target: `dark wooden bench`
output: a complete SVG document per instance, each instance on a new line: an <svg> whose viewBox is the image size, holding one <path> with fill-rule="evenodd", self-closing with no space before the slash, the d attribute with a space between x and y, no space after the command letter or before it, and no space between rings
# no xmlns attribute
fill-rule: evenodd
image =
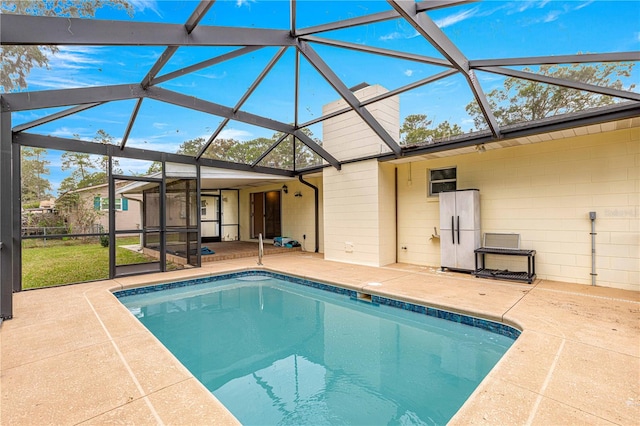
<svg viewBox="0 0 640 426"><path fill-rule="evenodd" d="M474 250L475 254L475 269L473 275L480 278L486 278L501 279L517 281L523 281L531 284L535 278L535 257L536 251L529 249L520 249L520 235L507 233L485 233L483 246ZM485 254L511 256L527 256L527 272L522 272L510 271L507 269L486 269Z"/></svg>

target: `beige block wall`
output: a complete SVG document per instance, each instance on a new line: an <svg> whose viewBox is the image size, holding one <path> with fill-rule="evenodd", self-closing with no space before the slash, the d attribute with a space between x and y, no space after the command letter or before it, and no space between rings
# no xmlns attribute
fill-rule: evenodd
<svg viewBox="0 0 640 426"><path fill-rule="evenodd" d="M394 175L395 171L393 166L380 164L376 159L350 164L345 164L340 171L330 167L323 171L324 183L324 191L325 259L367 265L380 266L395 262L395 202Z"/></svg>
<svg viewBox="0 0 640 426"><path fill-rule="evenodd" d="M337 159L341 161L389 152L389 148L357 114L352 111L323 122L323 147ZM395 96L369 105L365 108L373 115L394 140L399 141L399 97ZM389 91L379 85L374 84L353 93L362 101ZM342 99L323 106L323 115L345 108L349 105Z"/></svg>
<svg viewBox="0 0 640 426"><path fill-rule="evenodd" d="M299 241L305 251L314 252L316 243L315 232L315 211L314 190L296 180L286 182L288 189L288 194L281 193L281 222L282 236L289 237ZM251 217L250 193L281 190L283 183L275 184L241 190L239 194L240 198L240 240L245 241L250 241ZM321 178L305 178L306 181L319 188L319 252L323 252L324 248L323 233L323 219L322 215L323 205L323 183ZM302 197L295 197L295 192L300 192Z"/></svg>
<svg viewBox="0 0 640 426"><path fill-rule="evenodd" d="M640 290L640 130L636 128L489 151L458 156L399 165L398 256L399 262L435 266L440 264L439 240L430 237L439 225L439 204L437 198L426 197L427 170L431 168L458 166L458 189L475 188L480 189L482 232L514 232L522 235L521 247L537 250L536 263L538 278L585 284L591 284L591 224L588 212L596 211L596 284L604 286ZM489 260L509 266L518 260L500 257ZM411 168L411 185L408 177Z"/></svg>
<svg viewBox="0 0 640 426"><path fill-rule="evenodd" d="M238 191L233 190L221 190L221 207L222 213L221 222L221 241L235 241L239 239L238 227L235 225L240 223L238 196L239 197Z"/></svg>

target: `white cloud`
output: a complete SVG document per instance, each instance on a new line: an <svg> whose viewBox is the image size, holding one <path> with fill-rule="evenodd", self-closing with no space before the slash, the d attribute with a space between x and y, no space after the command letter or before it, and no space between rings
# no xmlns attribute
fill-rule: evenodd
<svg viewBox="0 0 640 426"><path fill-rule="evenodd" d="M175 140L169 140L168 134L161 134L159 135L151 135L132 138L128 138L127 142L127 146L145 149L152 149L156 151L174 153L177 151L182 142Z"/></svg>
<svg viewBox="0 0 640 426"><path fill-rule="evenodd" d="M52 69L64 69L71 70L94 69L98 66L104 64L104 56L101 51L102 49L98 47L78 46L61 46L56 54L47 53L49 64Z"/></svg>
<svg viewBox="0 0 640 426"><path fill-rule="evenodd" d="M83 133L87 133L87 129L81 128L69 128L65 126L58 128L53 131L48 133L49 136L52 136L64 138L75 138L78 134L82 140L91 140L87 135L83 136Z"/></svg>
<svg viewBox="0 0 640 426"><path fill-rule="evenodd" d="M159 122L155 122L151 125L155 128L158 129L162 129L166 128L169 124L167 123Z"/></svg>
<svg viewBox="0 0 640 426"><path fill-rule="evenodd" d="M194 73L194 75L205 78L210 79L222 79L227 77L227 72L225 71L220 74L212 73Z"/></svg>
<svg viewBox="0 0 640 426"><path fill-rule="evenodd" d="M413 75L414 71L410 69L408 69L403 72L403 73L405 76L410 77Z"/></svg>
<svg viewBox="0 0 640 426"><path fill-rule="evenodd" d="M130 0L130 2L136 11L143 12L147 9L151 10L153 12L160 17L162 16L158 9L158 5L156 0Z"/></svg>
<svg viewBox="0 0 640 426"><path fill-rule="evenodd" d="M234 129L230 128L231 129L225 129L221 131L216 139L234 139L242 141L243 140L248 140L252 138L253 134L247 131L238 129Z"/></svg>
<svg viewBox="0 0 640 426"><path fill-rule="evenodd" d="M579 10L590 5L590 4L594 3L595 0L590 0L576 6L574 10Z"/></svg>
<svg viewBox="0 0 640 426"><path fill-rule="evenodd" d="M119 158L119 167L127 174L131 173L132 174L146 174L146 173L153 162L144 160L139 160L123 158Z"/></svg>
<svg viewBox="0 0 640 426"><path fill-rule="evenodd" d="M551 22L552 22L558 19L558 18L561 14L561 12L557 10L555 10L550 12L543 18L542 22L546 23Z"/></svg>
<svg viewBox="0 0 640 426"><path fill-rule="evenodd" d="M52 76L42 75L44 76L32 76L29 81L30 87L36 87L44 89L51 89L53 90L62 89L84 87L88 87L92 85L86 82L82 82L77 79L72 77L68 78Z"/></svg>
<svg viewBox="0 0 640 426"><path fill-rule="evenodd" d="M435 22L438 27L443 28L447 27L470 18L474 17L478 12L479 8L477 6L471 9L459 12L436 21Z"/></svg>
<svg viewBox="0 0 640 426"><path fill-rule="evenodd" d="M236 0L236 7L249 6L251 2L252 3L256 1L255 0Z"/></svg>
<svg viewBox="0 0 640 426"><path fill-rule="evenodd" d="M398 39L403 38L401 34L398 32L393 32L386 35L380 36L379 39L383 41L394 40Z"/></svg>
<svg viewBox="0 0 640 426"><path fill-rule="evenodd" d="M418 31L413 30L409 32L404 32L404 33L396 31L390 33L379 37L379 40L384 41L404 39L411 39L416 37L420 35L419 34Z"/></svg>

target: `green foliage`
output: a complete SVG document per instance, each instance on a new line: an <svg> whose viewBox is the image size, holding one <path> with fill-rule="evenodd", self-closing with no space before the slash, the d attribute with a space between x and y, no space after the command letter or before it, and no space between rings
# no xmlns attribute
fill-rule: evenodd
<svg viewBox="0 0 640 426"><path fill-rule="evenodd" d="M240 141L233 139L215 139L203 154L203 158L208 158L244 164L251 164L276 142L281 138L282 133L276 133L270 138L261 137L246 141ZM277 145L259 164L265 166L286 169L293 169L294 165L298 169L315 165L320 163L319 157L308 148L296 140L295 159L292 141L292 137L288 136ZM177 150L178 154L194 156L202 149L206 142L204 138L200 137L183 142ZM155 163L149 168L149 173L161 170L159 163ZM311 131L304 129L304 133L320 145L320 140L314 139Z"/></svg>
<svg viewBox="0 0 640 426"><path fill-rule="evenodd" d="M108 247L109 245L109 236L105 235L102 235L99 237L100 241L100 245L103 247Z"/></svg>
<svg viewBox="0 0 640 426"><path fill-rule="evenodd" d="M21 195L23 206L26 204L38 204L34 207L39 207L39 202L50 197L51 184L44 176L49 174L48 165L51 163L43 158L46 156L46 150L42 148L21 147Z"/></svg>
<svg viewBox="0 0 640 426"><path fill-rule="evenodd" d="M150 166L147 171L146 174L149 175L162 171L162 165L160 162L154 161Z"/></svg>
<svg viewBox="0 0 640 426"><path fill-rule="evenodd" d="M448 121L444 121L432 128L432 120L428 119L427 115L423 114L411 114L406 117L400 129L401 140L401 144L406 145L411 145L425 143L429 143L434 141L443 139L463 133L462 129L456 124L451 125Z"/></svg>
<svg viewBox="0 0 640 426"><path fill-rule="evenodd" d="M62 161L61 170L72 170L71 175L64 179L61 183L59 189L59 193L63 194L69 191L107 183L109 169L108 156L91 156L90 154L67 151L61 155ZM93 139L94 142L105 144L113 144L114 138L102 129L98 129ZM113 173L120 174L123 172L118 168L119 164L117 160L113 160ZM75 135L76 139L80 139L79 135Z"/></svg>
<svg viewBox="0 0 640 426"><path fill-rule="evenodd" d="M500 126L538 120L551 116L581 111L591 108L606 106L617 102L613 97L549 84L509 77L504 80L504 87L495 89L487 94L487 99ZM570 66L548 65L541 65L537 71L527 68L522 70L538 74L571 81L576 81L602 87L607 87L623 90L633 90L635 83L625 88L621 78L630 76L635 63L605 63L601 64L574 64ZM477 102L473 101L466 106L466 111L474 118L474 124L477 129L486 128L486 122Z"/></svg>
<svg viewBox="0 0 640 426"><path fill-rule="evenodd" d="M27 209L34 209L39 208L40 203L38 202L28 202L22 204L22 208Z"/></svg>
<svg viewBox="0 0 640 426"><path fill-rule="evenodd" d="M44 16L82 17L93 17L97 9L108 6L125 10L129 15L133 17L133 6L129 0L21 0L17 1L3 0L0 4L0 12L18 14ZM58 53L59 49L55 46L12 46L0 46L0 86L4 92L8 92L27 87L26 79L33 67L48 67L49 61L49 56Z"/></svg>
<svg viewBox="0 0 640 426"><path fill-rule="evenodd" d="M100 244L96 244L98 239L93 238L85 240L63 240L47 239L46 243L42 240L31 239L23 241L22 259L23 265L22 272L23 288L34 288L104 279L108 279L109 273L109 250L105 250ZM116 243L116 264L128 264L148 262L153 259L145 255L120 247L122 245L139 243L139 237L119 237ZM178 269L180 265L168 264L168 269Z"/></svg>

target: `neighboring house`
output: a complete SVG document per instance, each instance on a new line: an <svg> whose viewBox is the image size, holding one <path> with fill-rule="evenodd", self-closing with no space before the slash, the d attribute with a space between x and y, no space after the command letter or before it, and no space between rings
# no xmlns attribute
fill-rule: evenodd
<svg viewBox="0 0 640 426"><path fill-rule="evenodd" d="M79 233L94 232L101 227L105 231L109 231L109 220L108 211L109 205L108 188L108 184L102 184L71 191L64 195L78 195L78 202L73 204L71 208L67 208L62 212L67 219L71 233ZM127 230L135 230L140 228L140 203L135 200L130 200L122 196L117 196L115 200L116 226L116 231ZM116 187L124 186L122 184L117 184Z"/></svg>

